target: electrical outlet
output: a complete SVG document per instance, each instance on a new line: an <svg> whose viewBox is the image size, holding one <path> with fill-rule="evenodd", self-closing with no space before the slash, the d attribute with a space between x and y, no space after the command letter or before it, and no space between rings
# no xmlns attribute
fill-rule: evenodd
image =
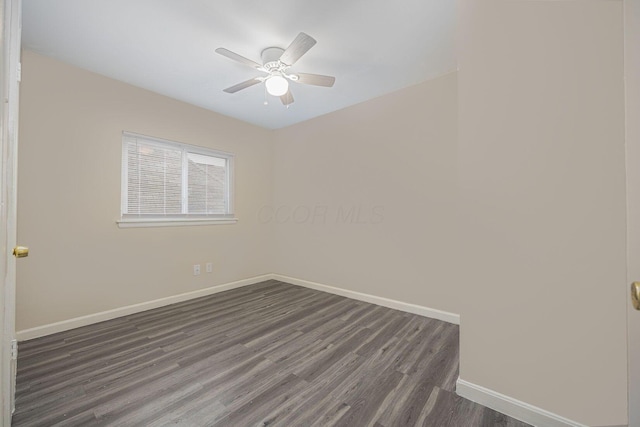
<svg viewBox="0 0 640 427"><path fill-rule="evenodd" d="M206 265L206 272L208 273L212 273L213 269L213 264L210 262L209 261Z"/></svg>
<svg viewBox="0 0 640 427"><path fill-rule="evenodd" d="M193 266L193 275L196 276L200 275L200 264L197 264Z"/></svg>

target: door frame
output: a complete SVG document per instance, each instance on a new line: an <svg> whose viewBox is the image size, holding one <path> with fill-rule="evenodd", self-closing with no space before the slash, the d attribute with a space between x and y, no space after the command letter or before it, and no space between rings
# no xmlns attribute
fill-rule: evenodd
<svg viewBox="0 0 640 427"><path fill-rule="evenodd" d="M2 335L0 362L0 381L1 413L0 426L9 427L14 406L17 348L15 344L15 276L15 259L12 252L16 244L17 156L18 132L21 28L21 0L2 0L0 7L1 30L0 57L0 154L0 221L0 290L2 297L0 320Z"/></svg>
<svg viewBox="0 0 640 427"><path fill-rule="evenodd" d="M624 38L625 120L626 167L627 185L627 274L628 284L634 281L640 281L640 43L640 0L624 0ZM640 311L635 310L630 303L630 297L627 297L628 387L628 402L629 426L640 426Z"/></svg>

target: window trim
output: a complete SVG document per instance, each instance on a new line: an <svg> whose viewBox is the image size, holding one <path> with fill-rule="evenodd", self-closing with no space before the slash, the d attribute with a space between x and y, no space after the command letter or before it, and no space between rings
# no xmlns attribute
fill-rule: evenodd
<svg viewBox="0 0 640 427"><path fill-rule="evenodd" d="M124 218L117 221L116 222L119 228L137 228L160 227L183 226L216 225L233 224L237 223L238 219L234 217L228 218L188 218L178 219L164 218L160 219L144 218Z"/></svg>
<svg viewBox="0 0 640 427"><path fill-rule="evenodd" d="M234 214L234 155L227 152L178 142L131 132L123 131L122 136L121 192L121 199L120 218L116 222L119 228L180 226L234 224L238 221ZM183 175L186 169L184 164L187 160L187 154L190 153L221 158L225 159L227 163L226 172L226 186L225 193L227 210L225 214L202 215L198 214L190 215L183 211L188 204L188 192L185 188L188 184L187 180L183 178L182 187L182 200L183 214L167 216L159 214L125 214L128 201L128 161L127 138L139 138L152 145L156 144L164 148L168 146L183 151Z"/></svg>

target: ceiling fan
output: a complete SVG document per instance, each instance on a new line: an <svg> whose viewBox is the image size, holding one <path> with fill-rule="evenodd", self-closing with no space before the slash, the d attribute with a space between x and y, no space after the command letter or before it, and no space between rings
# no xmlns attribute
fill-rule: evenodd
<svg viewBox="0 0 640 427"><path fill-rule="evenodd" d="M259 71L267 73L267 75L253 78L225 89L224 92L234 93L260 83L264 81L267 92L274 96L280 97L282 103L287 106L295 101L289 88L289 81L318 86L333 87L336 77L315 74L301 73L288 73L289 68L293 65L312 47L316 44L316 40L305 33L301 32L287 48L270 47L263 50L261 54L262 64L253 61L224 48L217 48L216 52L228 58L249 66Z"/></svg>

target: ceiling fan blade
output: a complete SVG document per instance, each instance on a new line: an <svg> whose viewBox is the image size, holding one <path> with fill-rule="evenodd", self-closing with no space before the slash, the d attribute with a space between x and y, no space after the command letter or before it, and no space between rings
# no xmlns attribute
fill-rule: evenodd
<svg viewBox="0 0 640 427"><path fill-rule="evenodd" d="M281 56L279 59L284 63L290 66L292 65L312 47L316 44L316 40L310 36L302 32L298 34L298 35Z"/></svg>
<svg viewBox="0 0 640 427"><path fill-rule="evenodd" d="M255 78L248 80L235 85L228 88L224 89L224 92L230 93L234 93L246 88L250 87L261 82L262 81L258 78Z"/></svg>
<svg viewBox="0 0 640 427"><path fill-rule="evenodd" d="M286 106L287 105L292 104L294 101L294 99L292 95L290 89L287 93L281 96L280 97L282 104Z"/></svg>
<svg viewBox="0 0 640 427"><path fill-rule="evenodd" d="M235 53L224 48L216 48L215 52L235 61L239 62L254 68L258 69L262 68L262 65L257 63L258 62L253 61Z"/></svg>
<svg viewBox="0 0 640 427"><path fill-rule="evenodd" d="M297 82L305 84L312 85L328 87L332 87L335 82L335 77L322 75L303 73L296 73L298 77Z"/></svg>

